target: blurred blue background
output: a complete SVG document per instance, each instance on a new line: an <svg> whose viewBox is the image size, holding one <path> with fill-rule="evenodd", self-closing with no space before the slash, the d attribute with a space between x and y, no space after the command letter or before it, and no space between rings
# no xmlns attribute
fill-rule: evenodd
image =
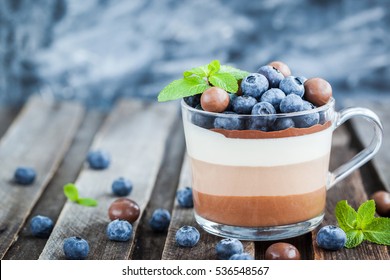
<svg viewBox="0 0 390 280"><path fill-rule="evenodd" d="M111 0L0 0L0 103L10 105L21 104L30 94L40 94L48 98L79 100L88 106L108 108L119 98L133 96L154 99L162 88L173 79L178 79L184 70L207 63L214 59L253 72L260 66L274 60L285 61L290 67L294 75L325 78L331 82L336 97L356 95L364 95L381 98L390 92L390 39L389 35L390 19L390 0L294 0L233 1L225 0L159 0Z"/></svg>

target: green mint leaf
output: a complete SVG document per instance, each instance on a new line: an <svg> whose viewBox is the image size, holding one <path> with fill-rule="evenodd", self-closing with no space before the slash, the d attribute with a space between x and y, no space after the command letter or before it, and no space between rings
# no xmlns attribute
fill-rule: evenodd
<svg viewBox="0 0 390 280"><path fill-rule="evenodd" d="M192 77L187 77L183 79L176 80L172 82L168 85L159 93L158 97L158 101L161 102L178 99L185 97L190 96L204 92L204 91L211 86L203 79L199 77L195 76L190 76Z"/></svg>
<svg viewBox="0 0 390 280"><path fill-rule="evenodd" d="M340 228L347 232L351 230L355 230L356 228L357 212L349 205L348 204L346 200L342 200L337 203L335 210L336 218Z"/></svg>
<svg viewBox="0 0 390 280"><path fill-rule="evenodd" d="M238 84L236 79L231 74L227 73L215 73L209 77L209 82L213 85L221 88L228 92L232 93L236 93L238 90Z"/></svg>
<svg viewBox="0 0 390 280"><path fill-rule="evenodd" d="M78 200L79 196L77 188L75 185L70 183L71 184L67 184L63 187L65 196L70 200L70 201L75 202Z"/></svg>
<svg viewBox="0 0 390 280"><path fill-rule="evenodd" d="M232 75L236 80L240 80L244 78L249 75L249 72L243 71L241 70L230 66L222 65L220 68L219 74L220 73L228 73Z"/></svg>
<svg viewBox="0 0 390 280"><path fill-rule="evenodd" d="M193 68L184 72L183 75L184 78L189 77L193 75L195 75L201 77L201 78L206 77L209 75L208 65L204 65L199 67Z"/></svg>
<svg viewBox="0 0 390 280"><path fill-rule="evenodd" d="M84 206L88 206L91 207L99 205L97 204L99 203L95 200L90 198L79 198L78 200L77 198L77 203Z"/></svg>
<svg viewBox="0 0 390 280"><path fill-rule="evenodd" d="M347 232L346 231L347 241L345 245L346 248L353 248L359 245L363 242L364 239L364 235L362 231L360 230L351 230Z"/></svg>
<svg viewBox="0 0 390 280"><path fill-rule="evenodd" d="M358 209L357 214L357 228L360 229L364 230L368 224L369 225L374 219L375 213L375 204L374 200L369 200L360 205Z"/></svg>
<svg viewBox="0 0 390 280"><path fill-rule="evenodd" d="M372 242L383 245L385 245L389 246L390 244L390 218L387 218L382 217L378 218L374 218L370 224L366 225L366 226L363 232L365 239Z"/></svg>
<svg viewBox="0 0 390 280"><path fill-rule="evenodd" d="M218 60L214 60L210 62L208 66L209 73L208 76L210 76L218 72L219 71L221 66L220 67L220 62Z"/></svg>

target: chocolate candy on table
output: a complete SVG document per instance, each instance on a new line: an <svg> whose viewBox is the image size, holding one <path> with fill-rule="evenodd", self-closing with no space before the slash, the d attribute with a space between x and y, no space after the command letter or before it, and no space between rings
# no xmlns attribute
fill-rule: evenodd
<svg viewBox="0 0 390 280"><path fill-rule="evenodd" d="M297 248L291 244L283 242L277 242L279 243L275 243L268 247L265 253L265 259L268 260L300 260L301 258L300 254Z"/></svg>
<svg viewBox="0 0 390 280"><path fill-rule="evenodd" d="M216 87L211 87L204 91L202 95L201 96L201 107L206 111L219 113L224 111L228 106L230 101L229 94L224 90L220 88Z"/></svg>
<svg viewBox="0 0 390 280"><path fill-rule="evenodd" d="M272 61L272 62L267 65L269 65L277 69L282 73L284 77L291 76L291 71L288 66L284 63L280 61Z"/></svg>
<svg viewBox="0 0 390 280"><path fill-rule="evenodd" d="M376 207L376 211L378 214L379 215L385 217L390 217L390 193L385 191L377 191L370 197L375 201Z"/></svg>
<svg viewBox="0 0 390 280"><path fill-rule="evenodd" d="M140 208L138 204L134 201L130 199L126 198L120 198L116 200L109 206L108 213L110 220L114 220L118 219L122 220L126 220L131 223L136 221L138 218L140 214Z"/></svg>
<svg viewBox="0 0 390 280"><path fill-rule="evenodd" d="M304 96L306 100L312 103L317 106L321 106L327 104L330 99L332 96L332 88L330 84L325 80L321 78L311 78L307 80L306 80L304 84L305 91Z"/></svg>

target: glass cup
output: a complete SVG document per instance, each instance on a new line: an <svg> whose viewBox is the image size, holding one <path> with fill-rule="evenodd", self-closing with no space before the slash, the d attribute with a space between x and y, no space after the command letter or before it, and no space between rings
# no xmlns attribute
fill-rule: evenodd
<svg viewBox="0 0 390 280"><path fill-rule="evenodd" d="M191 163L194 206L194 214L197 222L206 231L219 236L235 238L243 240L279 240L305 234L319 225L323 221L326 198L326 191L372 158L380 148L382 140L382 125L376 114L365 108L349 108L335 112L335 100L331 99L326 105L310 110L302 112L261 116L242 115L206 112L192 108L182 101L182 114L188 155ZM371 121L375 134L369 146L364 149L349 161L332 172L328 171L333 131L347 120L359 116Z"/></svg>

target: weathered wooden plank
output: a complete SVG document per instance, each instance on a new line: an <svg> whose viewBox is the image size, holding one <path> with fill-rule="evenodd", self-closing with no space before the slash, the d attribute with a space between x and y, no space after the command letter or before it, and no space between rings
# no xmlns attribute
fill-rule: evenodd
<svg viewBox="0 0 390 280"><path fill-rule="evenodd" d="M131 255L130 259L143 259L154 260L161 259L162 254L166 238L166 233L159 233L152 231L148 223L154 210L158 208L164 208L171 212L175 198L180 175L180 171L182 166L185 149L184 132L181 118L178 118L175 124L173 125L169 140L166 146L164 158L160 168L152 194L149 202L140 221L136 235L136 246L133 247L134 251Z"/></svg>
<svg viewBox="0 0 390 280"><path fill-rule="evenodd" d="M20 110L20 108L11 108L3 106L1 106L0 109L0 137L2 137L10 125L17 115Z"/></svg>
<svg viewBox="0 0 390 280"><path fill-rule="evenodd" d="M0 258L2 258L12 243L14 242L21 227L24 223L32 208L38 199L59 165L73 138L82 119L84 111L80 105L72 103L50 104L45 102L39 98L37 97L31 99L19 115L0 142L0 196L2 199L0 206L0 234L1 238L0 249ZM18 166L29 166L34 167L37 173L37 177L35 183L30 186L19 186L11 182L14 171Z"/></svg>
<svg viewBox="0 0 390 280"><path fill-rule="evenodd" d="M171 223L169 227L166 241L163 252L162 259L167 260L200 260L217 259L215 251L215 246L221 238L208 233L201 229L199 225L196 222L193 213L193 209L185 208L180 207L176 201L173 209ZM185 225L190 225L195 227L199 230L201 237L197 245L191 248L182 248L177 245L175 239L176 230ZM191 175L188 157L185 157L179 184L178 189L191 185ZM244 246L244 250L254 256L255 247L253 242L243 242Z"/></svg>
<svg viewBox="0 0 390 280"><path fill-rule="evenodd" d="M95 135L102 123L106 114L96 110L92 110L87 112L83 121L75 136L73 143L66 154L63 161L42 195L33 209L18 237L17 241L13 244L4 257L4 259L34 260L38 258L42 251L48 239L38 238L31 235L28 228L28 222L36 215L44 215L50 217L55 223L67 198L63 194L63 185L69 182L74 182L83 166L88 150Z"/></svg>
<svg viewBox="0 0 390 280"><path fill-rule="evenodd" d="M110 242L106 236L106 228L109 221L107 212L110 205L116 198L111 194L111 184L113 180L121 176L130 178L134 184L133 192L130 194L130 198L136 201L142 210L146 207L149 198L162 160L166 141L169 135L170 127L178 116L176 103L164 104L148 104L134 100L132 101L122 101L108 118L94 140L93 149L102 149L107 151L111 154L112 162L108 169L97 171L85 167L80 174L76 182L81 196L96 198L100 204L96 207L86 207L70 202L66 203L59 217L56 225L39 259L63 259L62 244L64 239L70 236L79 236L89 241L90 249L89 259L127 259L134 244L133 238L128 242ZM135 232L139 222L134 222L133 227Z"/></svg>
<svg viewBox="0 0 390 280"><path fill-rule="evenodd" d="M367 200L367 195L362 180L360 171L355 171L354 173L328 191L327 198L327 203L324 220L321 226L332 224L337 225L337 223L334 210L337 203L341 200L347 200L350 205L356 209L363 202ZM344 260L377 259L390 259L389 253L386 246L377 245L372 243L365 242L356 248L350 249L343 248L343 249L336 251L329 251L319 248L316 244L315 240L318 227L313 233L313 241L314 259L340 259ZM349 143L346 145L333 145L331 156L331 170L353 157L356 153L355 149L350 147ZM346 138L351 142L350 135L345 127L338 128L333 136L337 139L341 137Z"/></svg>

